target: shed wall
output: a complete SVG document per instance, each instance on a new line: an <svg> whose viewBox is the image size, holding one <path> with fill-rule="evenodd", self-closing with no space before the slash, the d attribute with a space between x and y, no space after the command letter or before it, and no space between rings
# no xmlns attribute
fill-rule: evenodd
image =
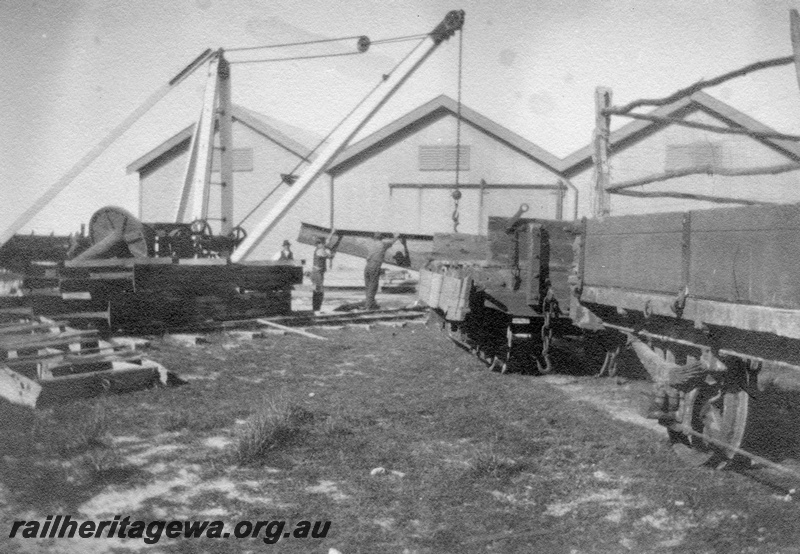
<svg viewBox="0 0 800 554"><path fill-rule="evenodd" d="M454 145L456 141L456 118L448 115L402 137L390 146L364 158L333 178L334 226L341 228L367 230L382 230L421 234L453 231L454 200L451 195L455 187L456 171L429 171L420 169L419 146ZM526 217L556 218L557 191L504 189L501 184L557 184L558 176L524 154L466 122L462 122L461 144L470 147L469 168L459 173L459 184L478 184L483 179L487 183L481 202L479 189L461 188L462 196L459 202L459 233L485 233L488 216L511 217L523 202L531 207Z"/></svg>

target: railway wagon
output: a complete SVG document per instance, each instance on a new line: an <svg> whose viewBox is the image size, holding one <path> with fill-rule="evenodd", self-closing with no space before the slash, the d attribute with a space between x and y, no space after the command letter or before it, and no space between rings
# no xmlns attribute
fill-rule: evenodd
<svg viewBox="0 0 800 554"><path fill-rule="evenodd" d="M447 325L450 338L475 354L493 369L503 372L532 370L544 373L551 371L550 341L554 335L581 334L568 317L571 294L569 276L573 269L573 243L577 227L570 222L520 218L489 217L487 236L459 234L435 234L433 242L432 261L420 271L419 298L438 313Z"/></svg>
<svg viewBox="0 0 800 554"><path fill-rule="evenodd" d="M730 459L745 441L751 421L752 404L760 389L769 386L796 390L800 381L800 205L775 205L616 217L584 221L579 237L574 293L582 308L588 309L593 323L600 321L604 329L618 331L641 361L655 383L653 403L648 414L667 427L673 440L712 460L722 455ZM622 344L618 342L612 358Z"/></svg>
<svg viewBox="0 0 800 554"><path fill-rule="evenodd" d="M453 339L501 370L517 368L549 372L548 347L552 336L579 335L594 348L607 351L603 370L613 375L620 350L631 347L654 382L653 397L647 415L665 425L674 444L700 463L715 463L734 458L741 450L752 423L752 407L764 387L800 389L800 205L778 205L611 217L571 222L491 218L487 238L450 236L434 241L434 261L421 275L420 298L442 315ZM436 248L447 239L452 243L470 244L470 248ZM457 259L453 252L472 259Z"/></svg>

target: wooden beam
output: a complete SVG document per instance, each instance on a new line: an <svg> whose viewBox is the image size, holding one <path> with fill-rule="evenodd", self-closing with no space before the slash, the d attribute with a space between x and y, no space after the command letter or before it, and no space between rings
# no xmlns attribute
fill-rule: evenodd
<svg viewBox="0 0 800 554"><path fill-rule="evenodd" d="M258 319L257 322L263 325L269 326L274 328L308 337L309 338L313 338L319 340L329 340L325 337L319 336L300 329L298 329L286 326L264 319Z"/></svg>
<svg viewBox="0 0 800 554"><path fill-rule="evenodd" d="M400 234L401 242L397 243L394 250L387 251L383 262L397 266L399 261L394 258L395 253L400 249L405 253L405 248L408 248L409 265L401 265L399 266L417 270L425 266L431 258L431 250L434 238L430 235ZM374 231L360 231L336 230L334 234L336 241L333 247L333 251L366 259L369 255L373 242ZM328 239L331 235L331 229L301 222L301 228L297 239L299 243L313 245L318 237ZM386 232L387 236L392 234Z"/></svg>
<svg viewBox="0 0 800 554"><path fill-rule="evenodd" d="M195 166L192 172L191 180L188 184L192 195L192 203L187 220L192 221L199 219L206 219L208 215L209 185L213 158L213 152L216 116L216 104L218 96L219 84L218 68L219 64L219 55L209 60L208 69L208 78L205 91L203 105L198 125L198 139L195 145L196 149L196 157Z"/></svg>
<svg viewBox="0 0 800 554"><path fill-rule="evenodd" d="M459 189L467 189L480 190L484 191L497 189L510 190L550 190L557 191L565 188L564 184L522 184L518 183L510 184L505 183L495 184L490 184L484 183L465 183L459 184ZM390 191L397 189L453 189L453 184L435 183L389 183L389 187Z"/></svg>
<svg viewBox="0 0 800 554"><path fill-rule="evenodd" d="M732 169L726 168L718 168L711 170L707 167L693 167L668 171L622 182L607 186L606 190L613 193L620 190L681 177L698 174L728 176L730 177L760 175L777 174L791 171L800 170L800 164L793 163L755 168Z"/></svg>
<svg viewBox="0 0 800 554"><path fill-rule="evenodd" d="M485 180L481 178L479 185L478 205L477 214L477 223L476 228L478 232L478 236L483 234L483 224L484 202L485 189L487 184Z"/></svg>
<svg viewBox="0 0 800 554"><path fill-rule="evenodd" d="M184 177L177 209L174 220L176 222L185 222L189 199L191 192L191 184L194 178L194 172L196 168L197 150L197 146L201 130L198 123L194 124L194 129L189 146L184 173Z"/></svg>
<svg viewBox="0 0 800 554"><path fill-rule="evenodd" d="M565 191L563 188L559 188L556 192L556 209L555 220L563 220L563 213L564 195Z"/></svg>
<svg viewBox="0 0 800 554"><path fill-rule="evenodd" d="M564 188L566 192L567 191L571 193L570 195L572 204L571 209L571 219L577 221L578 219L579 197L579 192L577 187L571 183L570 179L562 178L559 182Z"/></svg>

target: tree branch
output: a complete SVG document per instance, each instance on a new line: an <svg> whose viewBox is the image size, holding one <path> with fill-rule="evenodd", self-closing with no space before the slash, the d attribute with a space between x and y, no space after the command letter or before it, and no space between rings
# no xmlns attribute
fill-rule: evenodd
<svg viewBox="0 0 800 554"><path fill-rule="evenodd" d="M620 182L607 187L607 192L617 192L624 189L691 175L700 174L727 176L737 176L760 175L777 174L791 171L800 170L800 164L783 164L774 166L767 166L759 168L731 169L720 168L714 169L707 167L693 167L682 169L669 171L659 174L654 174L641 178Z"/></svg>
<svg viewBox="0 0 800 554"><path fill-rule="evenodd" d="M624 190L618 190L614 191L608 191L615 194L632 197L649 198L657 198L662 197L697 200L716 203L754 205L775 205L775 203L762 201L712 196L688 193L668 192L648 192Z"/></svg>
<svg viewBox="0 0 800 554"><path fill-rule="evenodd" d="M784 65L792 64L795 60L794 56L788 56L753 63L736 70L705 81L701 80L688 87L681 89L666 97L659 99L639 99L617 108L613 108L614 112L618 115L629 112L635 108L643 106L661 106L669 104L677 100L690 95L702 89L718 85L726 81L746 74L757 70Z"/></svg>
<svg viewBox="0 0 800 554"><path fill-rule="evenodd" d="M676 118L632 113L620 112L618 108L611 108L605 112L635 119L651 121L661 123L675 124L715 132L726 134L733 134L746 135L758 139L778 139L794 141L800 141L800 136L787 134L776 132L768 132L754 131L741 127L728 127L712 125Z"/></svg>

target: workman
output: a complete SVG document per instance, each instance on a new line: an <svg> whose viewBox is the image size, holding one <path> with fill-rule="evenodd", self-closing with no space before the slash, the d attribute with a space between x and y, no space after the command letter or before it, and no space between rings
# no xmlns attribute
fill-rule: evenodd
<svg viewBox="0 0 800 554"><path fill-rule="evenodd" d="M380 308L374 299L378 290L382 264L386 253L401 236L397 233L390 237L380 233L376 233L373 237L373 242L369 248L367 260L364 272L366 295L364 308L367 310L374 310Z"/></svg>
<svg viewBox="0 0 800 554"><path fill-rule="evenodd" d="M327 268L328 260L333 257L333 250L330 248L333 231L327 240L320 236L315 239L315 247L310 275L313 286L312 299L312 309L315 313L320 310L322 305L324 294L324 276Z"/></svg>
<svg viewBox="0 0 800 554"><path fill-rule="evenodd" d="M293 253L291 249L291 244L289 240L284 240L280 252L274 256L273 261L290 261L294 260Z"/></svg>

